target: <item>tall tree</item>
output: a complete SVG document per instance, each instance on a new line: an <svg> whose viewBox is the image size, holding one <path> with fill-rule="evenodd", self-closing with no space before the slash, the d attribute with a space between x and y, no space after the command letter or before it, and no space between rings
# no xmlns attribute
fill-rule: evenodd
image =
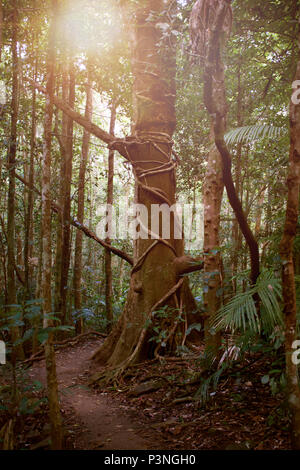
<svg viewBox="0 0 300 470"><path fill-rule="evenodd" d="M80 316L76 323L75 327L78 334L82 333L83 329L83 318L81 314L82 302L82 252L83 236L82 232L78 230L76 234L74 260L74 275L73 279L74 295L74 304L75 310ZM84 129L82 144L80 164L78 186L77 218L78 222L82 225L84 220L85 196L85 189L86 171L89 153L90 137L90 133ZM91 65L88 59L87 69L88 73L86 88L86 99L85 116L88 120L92 120L93 106L92 78L91 75Z"/></svg>
<svg viewBox="0 0 300 470"><path fill-rule="evenodd" d="M15 223L15 191L16 187L15 180L16 155L17 149L17 132L19 91L18 49L17 51L18 43L17 33L18 29L18 1L14 0L12 4L12 72L13 77L11 107L11 120L10 139L8 153L8 167L9 179L7 209L7 301L12 315L14 310L13 306L17 303L15 274L16 260ZM23 358L23 352L21 344L14 349L15 358ZM14 342L19 338L19 331L17 326L12 326L12 338Z"/></svg>
<svg viewBox="0 0 300 470"><path fill-rule="evenodd" d="M297 361L293 360L293 354L297 337L297 312L296 299L295 272L293 260L293 245L297 230L299 210L300 170L300 106L299 99L293 94L290 104L290 143L289 166L287 182L288 195L283 236L280 243L280 254L282 266L282 281L284 305L285 327L285 349L288 402L292 417L292 424L291 435L293 448L300 450L300 394ZM295 84L300 83L300 18L299 21L299 49L297 67L295 77Z"/></svg>
<svg viewBox="0 0 300 470"><path fill-rule="evenodd" d="M222 175L222 163L220 155L214 143L213 130L213 122L212 125L212 143L208 158L207 167L203 188L204 224L204 243L203 250L205 254L204 259L204 277L205 283L204 296L205 320L204 324L206 345L212 349L217 357L221 343L221 337L219 332L217 333L211 331L211 321L218 311L221 305L221 290L222 286L220 242L220 214L224 185Z"/></svg>
<svg viewBox="0 0 300 470"><path fill-rule="evenodd" d="M113 292L112 277L111 254L110 250L105 250L105 296L106 314L108 325L108 330L110 331L112 326L113 320L113 313L112 298ZM108 163L107 200L108 209L113 203L113 194L114 188L113 184L114 174L114 151L109 148ZM111 135L114 135L115 128L116 114L116 104L114 100L111 106L110 130L109 131ZM109 244L111 243L110 237L107 237L105 241ZM108 214L110 218L113 214Z"/></svg>
<svg viewBox="0 0 300 470"><path fill-rule="evenodd" d="M52 0L52 12L53 16L49 33L49 40L47 60L47 92L44 123L44 139L42 167L42 256L43 260L42 281L42 288L44 323L44 328L48 328L53 325L53 321L51 317L52 309L51 281L52 277L52 251L51 216L51 159L52 137L53 103L53 99L55 83L56 39L57 0ZM51 447L54 451L62 448L63 440L62 426L58 393L58 388L56 372L56 367L53 332L50 329L45 345L45 353L47 376L47 384L49 407L49 415L51 427Z"/></svg>
<svg viewBox="0 0 300 470"><path fill-rule="evenodd" d="M30 258L32 258L33 248L33 219L34 197L33 191L29 188L25 220L24 258L24 263L25 287L27 298L30 298L31 288L31 275L32 273L30 269ZM36 123L37 119L36 114L36 91L34 85L32 88L32 98L31 121L30 146L29 180L30 187L34 187L34 169L36 150ZM32 38L33 46L32 50L34 58L33 57L34 62L33 77L34 81L36 80L37 70L37 58L34 52L34 46L36 38L35 30L33 30Z"/></svg>
<svg viewBox="0 0 300 470"><path fill-rule="evenodd" d="M175 48L170 46L170 36L167 40L168 49L166 52L161 21L169 22L173 3L160 0L147 0L141 5L136 5L132 13L134 20L134 29L132 37L132 68L134 77L133 96L134 111L133 115L132 136L123 140L117 140L113 145L132 165L137 185L136 202L145 206L148 212L147 222L151 222L151 205L163 204L169 209L175 202L175 164L172 158L172 136L176 125L175 106ZM176 240L172 228L169 239L164 237L160 226L157 239L139 238L135 245L135 263L131 272L130 289L123 314L102 347L93 358L122 370L128 365L152 354L158 354L162 350L169 350L182 343L182 323L178 319L178 312L187 312L194 304L188 289L184 285L182 274L203 268L201 263L184 256L182 239ZM163 306L166 308L167 318L162 320L168 332L163 347L158 343L154 349L149 340L151 327L148 322L162 322L155 317L155 312ZM174 220L171 213L171 226Z"/></svg>
<svg viewBox="0 0 300 470"><path fill-rule="evenodd" d="M231 168L231 156L224 139L224 135L226 127L226 121L228 110L225 97L224 66L222 59L222 52L225 42L231 32L232 19L231 0L197 0L193 8L191 16L191 31L193 47L204 59L204 102L208 112L214 119L214 134L216 146L222 158L223 178L230 204L233 210L250 251L251 267L251 283L255 284L260 272L260 265L258 244L252 232L235 187L233 180ZM199 50L202 43L204 46L204 51Z"/></svg>
<svg viewBox="0 0 300 470"><path fill-rule="evenodd" d="M56 243L55 266L55 312L61 312L61 285L62 263L62 252L63 230L63 212L59 212L58 217L56 231ZM66 113L62 113L61 134L59 133L58 122L56 123L57 127L56 135L59 143L61 156L60 161L59 186L59 206L63 208L64 206L64 199L65 187L64 174L66 157L67 145L66 141L67 139L67 129L68 117ZM62 99L67 102L68 101L69 81L67 62L67 55L64 47L62 53L61 77L62 83Z"/></svg>
<svg viewBox="0 0 300 470"><path fill-rule="evenodd" d="M72 173L73 151L73 119L68 116L66 130L67 132L65 145L63 175L63 217L62 244L60 286L60 303L59 311L61 314L62 323L65 323L67 314L68 277L70 262L70 238L71 232L70 228L71 206L71 193ZM68 103L71 109L73 108L75 103L75 72L73 62L73 54L70 54L69 61L69 98Z"/></svg>

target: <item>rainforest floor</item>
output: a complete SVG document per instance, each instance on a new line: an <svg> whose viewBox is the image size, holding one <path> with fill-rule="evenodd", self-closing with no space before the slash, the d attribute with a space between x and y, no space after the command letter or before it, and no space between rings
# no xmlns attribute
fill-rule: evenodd
<svg viewBox="0 0 300 470"><path fill-rule="evenodd" d="M65 347L56 352L59 393L66 437L65 446L69 449L110 450L156 449L169 450L224 450L265 450L290 448L288 421L283 403L283 396L279 394L272 396L269 385L262 383L261 378L270 367L265 358L258 356L239 366L239 370L223 376L216 391L207 391L209 399L205 406L195 399L202 373L196 358L199 352L195 349L194 358L170 358L162 362L150 361L130 369L123 378L112 384L100 387L97 382L97 366L89 359L104 339L84 337L74 345ZM47 421L46 379L44 359L34 363L22 373L21 379L26 393L30 395L20 408L16 425L15 448L30 449L48 449L50 427ZM2 372L2 386L6 379Z"/></svg>

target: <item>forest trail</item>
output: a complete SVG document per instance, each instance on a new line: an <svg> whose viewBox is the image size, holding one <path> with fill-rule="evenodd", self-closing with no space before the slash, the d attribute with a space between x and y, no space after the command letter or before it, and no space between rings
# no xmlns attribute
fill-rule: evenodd
<svg viewBox="0 0 300 470"><path fill-rule="evenodd" d="M139 449L144 450L158 447L153 442L153 436L146 437L147 432L122 410L119 402L105 393L98 393L87 386L92 366L90 359L93 353L101 343L101 339L93 340L60 350L56 352L57 368L57 373L61 406L65 421L71 420L77 431L72 441L74 449L105 450L132 450ZM30 379L39 381L46 387L46 369L44 360L33 365L29 372Z"/></svg>

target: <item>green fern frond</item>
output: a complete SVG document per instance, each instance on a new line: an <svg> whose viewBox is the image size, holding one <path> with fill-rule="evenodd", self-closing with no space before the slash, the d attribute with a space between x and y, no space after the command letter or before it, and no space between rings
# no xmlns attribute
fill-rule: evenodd
<svg viewBox="0 0 300 470"><path fill-rule="evenodd" d="M259 277L255 286L245 292L239 293L232 298L226 305L221 308L215 317L212 322L212 326L217 330L225 329L234 332L237 330L242 331L251 331L254 333L259 333L263 330L270 331L277 325L282 325L283 323L281 310L278 299L281 299L281 287L280 280L274 277L273 273L268 271L263 271ZM261 303L261 317L258 316L254 299L254 295L258 295Z"/></svg>
<svg viewBox="0 0 300 470"><path fill-rule="evenodd" d="M255 125L253 126L245 126L234 129L224 135L225 141L228 145L232 144L245 143L249 143L266 138L272 140L280 138L287 135L288 130L284 127L280 127L269 125Z"/></svg>

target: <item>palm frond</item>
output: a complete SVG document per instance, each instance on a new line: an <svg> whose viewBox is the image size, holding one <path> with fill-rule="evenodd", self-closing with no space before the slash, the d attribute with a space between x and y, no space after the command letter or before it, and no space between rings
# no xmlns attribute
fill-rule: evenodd
<svg viewBox="0 0 300 470"><path fill-rule="evenodd" d="M280 280L274 277L273 273L269 271L263 271L259 277L255 286L245 292L236 294L226 305L221 308L215 317L212 322L212 327L218 330L224 329L233 332L238 331L251 331L254 333L259 333L263 330L270 331L277 325L283 325L282 314L278 299L281 299L281 287ZM259 318L254 299L254 295L258 295L261 305L261 314Z"/></svg>
<svg viewBox="0 0 300 470"><path fill-rule="evenodd" d="M226 133L224 137L227 144L249 143L266 138L272 140L280 138L286 135L288 131L287 128L269 125L254 125L252 126L247 126L239 127L230 131Z"/></svg>

